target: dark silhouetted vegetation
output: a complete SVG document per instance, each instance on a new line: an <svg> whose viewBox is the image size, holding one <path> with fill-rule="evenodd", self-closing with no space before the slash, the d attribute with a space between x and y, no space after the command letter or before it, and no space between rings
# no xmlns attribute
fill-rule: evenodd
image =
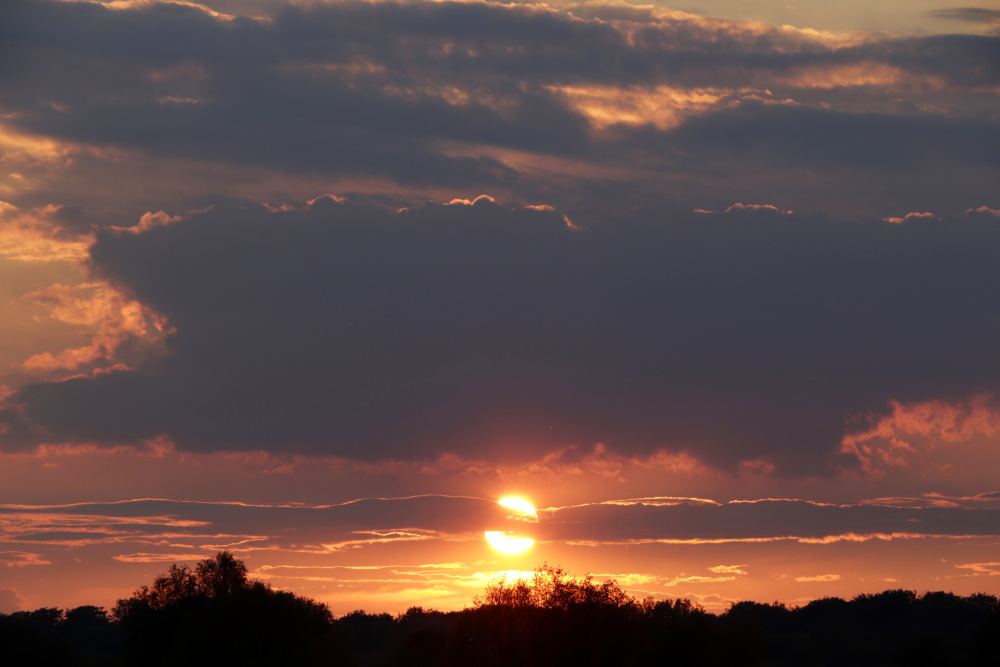
<svg viewBox="0 0 1000 667"><path fill-rule="evenodd" d="M626 665L851 667L942 666L994 667L1000 664L1000 600L995 596L892 590L845 599L828 597L792 609L780 603L736 602L724 614L711 614L689 600L636 600L615 581L595 582L591 576L573 578L560 568L542 564L530 580L496 579L463 611L443 612L414 607L399 615L356 611L335 619L325 605L248 578L246 566L225 550L191 568L177 565L117 603L110 614L98 607L84 606L66 610L48 608L0 615L0 637L5 665L52 667L67 665L112 667L194 665L303 665L488 667Z"/></svg>

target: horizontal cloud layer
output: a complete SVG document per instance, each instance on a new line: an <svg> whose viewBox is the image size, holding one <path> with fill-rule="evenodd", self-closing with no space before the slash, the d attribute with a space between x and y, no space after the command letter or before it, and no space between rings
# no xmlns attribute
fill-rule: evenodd
<svg viewBox="0 0 1000 667"><path fill-rule="evenodd" d="M129 161L192 159L230 187L239 174L224 174L225 168L378 181L383 191L455 188L516 192L521 201L542 198L579 217L669 198L704 207L728 206L749 189L792 208L887 216L897 207L951 212L985 204L1000 206L995 196L1000 137L996 108L998 37L967 35L914 37L850 36L699 17L685 12L615 3L594 3L566 8L518 4L353 2L283 7L266 19L224 16L190 3L14 2L8 5L0 35L11 57L2 68L5 131L67 144L134 153ZM182 207L195 204L201 184L184 181L175 191L187 192Z"/></svg>
<svg viewBox="0 0 1000 667"><path fill-rule="evenodd" d="M1000 331L986 304L995 289L1000 230L994 215L977 211L946 221L917 216L901 224L828 222L758 205L736 205L721 213L638 213L612 224L577 228L551 207L503 207L488 197L392 212L325 197L298 208L227 207L136 228L100 231L91 252L92 271L169 322L165 353L154 362L20 388L4 413L7 446L24 447L40 438L57 441L132 442L165 434L188 450L249 449L325 452L351 458L432 457L444 451L520 456L544 448L603 442L622 451L690 450L723 469L754 459L756 467L820 471L848 433L858 433L845 453L868 460L881 431L863 435L890 406L929 400L957 402L976 394L977 415L990 415L1000 363L994 344Z"/></svg>
<svg viewBox="0 0 1000 667"><path fill-rule="evenodd" d="M490 499L419 495L411 498L363 499L330 506L287 506L186 502L153 499L46 507L3 506L0 514L7 565L23 566L45 564L42 557L25 550L71 549L112 544L122 560L147 561L174 559L185 549L196 555L225 547L247 551L282 551L321 554L399 541L482 541L483 530L503 528L506 514ZM667 502L640 499L542 510L533 534L545 543L585 545L642 544L658 542L695 545L705 543L794 541L816 545L873 540L940 538L966 539L996 536L998 507L892 507L867 504L835 505L796 500L775 499L721 503L680 498Z"/></svg>

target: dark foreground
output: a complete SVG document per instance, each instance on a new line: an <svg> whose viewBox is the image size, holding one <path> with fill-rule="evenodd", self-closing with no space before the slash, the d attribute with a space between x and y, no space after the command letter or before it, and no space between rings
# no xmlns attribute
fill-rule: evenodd
<svg viewBox="0 0 1000 667"><path fill-rule="evenodd" d="M558 567L541 566L531 582L494 581L469 609L445 613L414 607L399 616L358 611L334 619L326 606L247 578L245 565L226 551L192 569L175 566L110 611L88 605L65 611L53 607L0 616L0 662L11 667L116 666L340 665L375 666L413 665L474 666L622 665L745 666L1000 666L1000 600L991 594L961 595L892 590L850 599L824 598L796 608L746 601L734 604L722 615L712 615L686 600L637 600L627 595L614 580L597 585L589 578L571 579Z"/></svg>

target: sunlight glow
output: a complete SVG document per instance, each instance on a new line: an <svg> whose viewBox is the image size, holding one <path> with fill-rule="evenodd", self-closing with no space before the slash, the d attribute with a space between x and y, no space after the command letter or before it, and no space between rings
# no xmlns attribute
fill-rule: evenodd
<svg viewBox="0 0 1000 667"><path fill-rule="evenodd" d="M528 501L518 497L507 497L498 501L499 504L521 513L533 516L537 516L535 508Z"/></svg>
<svg viewBox="0 0 1000 667"><path fill-rule="evenodd" d="M522 553L530 548L534 543L533 539L525 537L519 537L512 534L499 531L486 531L485 536L486 540L493 548L502 553L507 554L517 554Z"/></svg>
<svg viewBox="0 0 1000 667"><path fill-rule="evenodd" d="M494 549L505 554L519 554L530 548L534 543L534 539L511 530L489 530L484 533L487 541ZM499 499L498 504L515 512L508 516L508 521L513 520L519 522L537 523L538 519L536 511L531 503L522 498L512 496Z"/></svg>

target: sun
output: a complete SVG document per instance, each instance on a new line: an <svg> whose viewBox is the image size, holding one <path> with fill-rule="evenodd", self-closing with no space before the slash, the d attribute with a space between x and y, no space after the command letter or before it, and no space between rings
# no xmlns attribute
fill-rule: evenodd
<svg viewBox="0 0 1000 667"><path fill-rule="evenodd" d="M532 547L535 541L532 537L527 536L513 530L491 530L485 532L485 539L493 548L501 553L510 555L523 553ZM538 519L536 511L532 504L523 498L515 497L506 497L499 500L498 504L514 511L507 516L507 524L514 522L523 523L537 523Z"/></svg>
<svg viewBox="0 0 1000 667"><path fill-rule="evenodd" d="M536 511L532 504L523 498L515 497L507 497L498 501L499 504L521 513L535 517L537 517Z"/></svg>
<svg viewBox="0 0 1000 667"><path fill-rule="evenodd" d="M526 537L519 537L512 534L499 531L486 531L485 536L486 540L493 548L502 553L511 555L522 553L532 547L534 543L533 539Z"/></svg>

